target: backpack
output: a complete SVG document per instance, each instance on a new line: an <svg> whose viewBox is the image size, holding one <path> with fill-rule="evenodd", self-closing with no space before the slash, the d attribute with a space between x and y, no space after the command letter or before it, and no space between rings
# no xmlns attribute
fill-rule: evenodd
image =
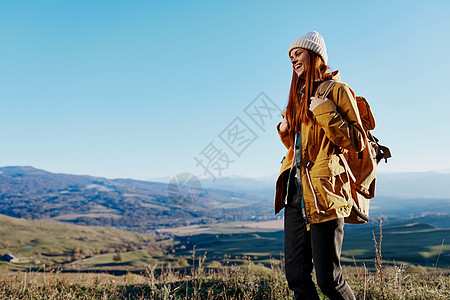
<svg viewBox="0 0 450 300"><path fill-rule="evenodd" d="M370 133L375 127L375 121L369 105L365 97L357 96L356 100L359 113L365 133L365 142L366 146L362 151L357 153L348 151L341 148L341 152L340 156L344 164L351 183L351 200L353 203L351 214L345 221L346 223L359 224L363 224L369 221L369 213L370 199L374 198L375 194L376 173L376 169L380 161L384 158L387 164L387 159L392 156L388 147L379 144L377 138ZM317 89L315 95L320 98L325 99L336 83L337 81L329 80L322 83Z"/></svg>

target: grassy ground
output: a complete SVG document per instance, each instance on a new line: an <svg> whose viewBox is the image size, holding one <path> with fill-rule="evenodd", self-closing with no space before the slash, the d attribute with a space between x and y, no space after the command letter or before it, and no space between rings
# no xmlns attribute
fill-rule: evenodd
<svg viewBox="0 0 450 300"><path fill-rule="evenodd" d="M156 241L155 237L103 227L86 227L48 221L29 221L0 216L0 250L17 253L22 262L18 264L0 262L0 299L291 299L292 295L285 280L281 254L283 233L266 231L254 232L243 229L237 234L230 228L222 228L219 232L181 237L178 246L171 240ZM342 262L355 265L344 267L344 274L359 299L450 299L450 272L448 268L450 250L443 240L447 240L449 230L436 228L422 224L406 224L387 227L382 231L381 221L379 227L347 227ZM412 261L425 262L429 267L416 266L389 259L393 257L407 257ZM34 257L40 258L41 262L25 260ZM115 276L110 274L127 274L122 276Z"/></svg>
<svg viewBox="0 0 450 300"><path fill-rule="evenodd" d="M44 269L39 272L4 272L0 278L0 299L7 299L292 299L293 295L287 286L281 261L273 260L270 268L249 261L244 265L210 269L206 269L203 256L196 261L197 268L180 271L175 270L169 265L158 273L155 267L148 267L145 272L139 275L129 273L123 276L116 276L104 274L77 273L73 274L61 273L55 270ZM409 267L402 266L392 267L383 267L380 273L370 273L365 267L344 267L344 274L358 299L450 299L450 282L449 271Z"/></svg>
<svg viewBox="0 0 450 300"><path fill-rule="evenodd" d="M189 231L192 235L177 236L178 243L170 239L105 227L81 226L53 221L16 219L0 215L0 256L7 253L17 256L23 266L59 265L65 268L73 268L77 270L98 268L121 268L125 271L144 267L149 264L153 265L157 261L172 261L191 257L194 245L198 254L207 253L208 262L215 261L225 266L235 264L240 264L244 256L250 257L255 261L268 265L271 257L279 258L284 248L284 232L250 228L245 223L218 224L201 233ZM425 224L412 223L385 226L383 234L383 258L392 262L406 262L417 265L434 266L437 262L439 267L446 268L450 266L450 246L443 242L450 240L450 228L438 228ZM355 260L358 265L364 264L372 266L374 253L373 242L373 231L377 234L378 228L374 225L346 226L342 255L342 263L354 265ZM119 252L122 259L113 260Z"/></svg>
<svg viewBox="0 0 450 300"><path fill-rule="evenodd" d="M131 253L124 255L125 259L137 251L144 249L154 257L165 256L168 248L174 243L170 240L159 240L155 236L106 227L92 226L79 226L71 224L47 220L24 220L0 215L0 256L7 253L11 254L18 258L22 264L35 266L57 264L68 264L91 257L107 259L118 253ZM145 264L151 263L151 258L148 254L144 259Z"/></svg>

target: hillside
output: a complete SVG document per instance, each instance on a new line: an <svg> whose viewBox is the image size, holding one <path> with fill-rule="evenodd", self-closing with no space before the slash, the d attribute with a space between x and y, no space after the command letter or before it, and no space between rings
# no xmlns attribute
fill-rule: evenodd
<svg viewBox="0 0 450 300"><path fill-rule="evenodd" d="M50 219L86 225L96 225L120 227L140 231L147 231L162 227L168 227L184 225L220 222L231 220L250 220L256 217L265 218L272 218L269 205L264 206L259 205L261 198L241 192L232 192L220 190L206 189L199 190L195 203L179 202L184 200L168 196L168 184L149 182L127 179L107 179L98 177L50 173L30 167L2 167L0 171L0 213L17 218L38 219Z"/></svg>
<svg viewBox="0 0 450 300"><path fill-rule="evenodd" d="M94 299L101 297L111 299L165 299L169 295L182 299L284 299L293 297L292 292L288 290L283 268L281 252L283 241L282 232L249 232L238 234L229 233L186 236L177 244L169 240L158 240L152 236L109 228L80 226L47 220L23 220L0 215L0 255L6 252L15 254L23 262L13 264L0 262L0 298L11 299ZM443 230L424 224L387 225L383 230L384 237L383 248L384 264L382 268L383 277L371 270L370 263L373 259L373 244L370 240L371 231L377 229L371 226L355 226L347 228L343 252L344 273L358 299L425 299L449 299L449 270L404 264L405 254L422 258L417 263L423 263L423 257L430 260L422 265L432 266L440 249L435 247L442 236L448 237L449 230ZM439 262L439 268L448 268L450 248L444 245ZM361 259L361 255L366 255L368 259Z"/></svg>
<svg viewBox="0 0 450 300"><path fill-rule="evenodd" d="M91 226L80 226L48 220L26 220L0 215L0 256L7 253L15 256L23 265L39 265L66 264L76 261L96 256L137 251L144 251L148 253L147 257L160 257L166 254L173 243L169 240L164 240L155 236L105 227Z"/></svg>
<svg viewBox="0 0 450 300"><path fill-rule="evenodd" d="M258 180L240 177L232 178L220 178L214 183L202 181L203 188L197 191L195 204L181 198L169 197L167 183L141 181L128 179L107 179L98 177L51 173L30 167L1 167L0 172L0 214L21 218L34 219L51 219L83 225L94 225L111 226L144 232L152 230L195 224L225 223L232 221L258 221L274 219L272 204L274 184L274 179L269 177ZM444 228L450 227L450 198L442 190L443 182L450 179L449 174L429 173L398 173L392 174L380 173L377 188L377 195L371 202L371 216L375 219L381 212L387 223L416 222L425 223ZM410 188L416 183L418 187L428 183L430 188L423 190ZM408 195L414 190L414 197Z"/></svg>

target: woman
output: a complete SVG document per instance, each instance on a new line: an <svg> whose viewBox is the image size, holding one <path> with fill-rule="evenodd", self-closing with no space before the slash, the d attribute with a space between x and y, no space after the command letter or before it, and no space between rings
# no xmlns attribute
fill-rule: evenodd
<svg viewBox="0 0 450 300"><path fill-rule="evenodd" d="M364 133L353 92L346 84L338 81L337 72L331 73L327 63L327 55L325 43L321 35L316 32L310 32L290 44L289 55L293 69L293 74L287 108L283 113L284 120L276 126L282 141L288 149L277 182L277 188L274 207L277 214L285 206L285 252L286 276L289 288L293 290L296 299L319 299L312 277L313 261L318 284L323 294L332 299L355 299L353 292L343 277L340 262L343 234L344 219L350 215L352 205L349 179L341 153L341 149L358 152L364 148ZM315 92L321 89L321 85L332 78L336 81L328 94L318 98Z"/></svg>

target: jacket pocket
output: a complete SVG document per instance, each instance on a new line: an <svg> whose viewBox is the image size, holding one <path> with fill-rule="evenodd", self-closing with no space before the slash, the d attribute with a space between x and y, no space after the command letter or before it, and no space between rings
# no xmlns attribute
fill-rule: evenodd
<svg viewBox="0 0 450 300"><path fill-rule="evenodd" d="M345 186L349 184L347 175L338 155L332 155L326 159L319 161L311 168L307 168L307 174L309 178L310 187L314 195L315 206L318 212L323 213L329 210L347 206L348 202L347 201L348 197Z"/></svg>

